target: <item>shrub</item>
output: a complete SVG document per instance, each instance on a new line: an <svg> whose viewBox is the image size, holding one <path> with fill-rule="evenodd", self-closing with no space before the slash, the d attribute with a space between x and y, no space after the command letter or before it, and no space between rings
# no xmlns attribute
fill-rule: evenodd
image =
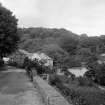
<svg viewBox="0 0 105 105"><path fill-rule="evenodd" d="M65 97L67 97L68 101L71 102L72 100L73 105L88 105L88 103L85 99L85 98L81 96L78 92L73 89L71 89L67 86L66 86L61 82L57 83L56 82L56 86Z"/></svg>
<svg viewBox="0 0 105 105"><path fill-rule="evenodd" d="M6 68L3 60L0 60L0 71L6 70Z"/></svg>
<svg viewBox="0 0 105 105"><path fill-rule="evenodd" d="M73 104L76 105L89 105L85 99L83 97L79 96L80 97L75 97L72 101Z"/></svg>
<svg viewBox="0 0 105 105"><path fill-rule="evenodd" d="M58 76L57 76L62 83L68 83L69 81L68 77L64 75L60 75Z"/></svg>
<svg viewBox="0 0 105 105"><path fill-rule="evenodd" d="M62 80L58 77L60 76L54 75L52 75L52 83L61 93L68 101L68 102L73 104L74 105L104 105L105 101L105 92L104 92L97 88L93 82L89 79L85 77L81 77L77 78L77 80L78 84L70 84L68 85L61 81Z"/></svg>
<svg viewBox="0 0 105 105"><path fill-rule="evenodd" d="M24 65L15 61L9 61L8 64L10 66L12 66L20 68L25 68L22 66Z"/></svg>
<svg viewBox="0 0 105 105"><path fill-rule="evenodd" d="M1 58L0 63L0 67L3 67L4 66L4 62Z"/></svg>
<svg viewBox="0 0 105 105"><path fill-rule="evenodd" d="M60 82L61 84L61 82L57 76L58 75L53 74L49 76L49 84L52 85L58 85Z"/></svg>
<svg viewBox="0 0 105 105"><path fill-rule="evenodd" d="M81 86L95 86L94 82L88 78L84 77L79 77L77 78L78 82L78 85Z"/></svg>

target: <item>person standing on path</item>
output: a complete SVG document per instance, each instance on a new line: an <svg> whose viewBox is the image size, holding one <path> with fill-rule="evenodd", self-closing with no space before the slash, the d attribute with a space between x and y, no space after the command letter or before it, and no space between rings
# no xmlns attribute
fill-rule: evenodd
<svg viewBox="0 0 105 105"><path fill-rule="evenodd" d="M24 64L26 72L29 77L32 82L33 80L33 73L31 68L32 66L32 62L31 61L27 56L24 60Z"/></svg>

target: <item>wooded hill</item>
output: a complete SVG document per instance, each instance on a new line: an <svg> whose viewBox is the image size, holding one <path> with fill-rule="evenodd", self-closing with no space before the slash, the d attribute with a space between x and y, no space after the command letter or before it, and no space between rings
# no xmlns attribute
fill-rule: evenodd
<svg viewBox="0 0 105 105"><path fill-rule="evenodd" d="M80 66L81 64L81 62L86 62L90 61L92 57L90 56L97 56L98 58L98 55L105 52L105 36L103 35L102 35L99 37L96 36L92 37L88 37L86 34L78 35L72 32L62 28L63 29L55 29L43 28L39 27L41 28L22 28L18 29L18 32L21 38L19 46L19 48L23 49L30 52L35 52L40 51L45 53L55 60L57 63L57 65L62 64L62 65L66 65L70 67L76 66Z"/></svg>

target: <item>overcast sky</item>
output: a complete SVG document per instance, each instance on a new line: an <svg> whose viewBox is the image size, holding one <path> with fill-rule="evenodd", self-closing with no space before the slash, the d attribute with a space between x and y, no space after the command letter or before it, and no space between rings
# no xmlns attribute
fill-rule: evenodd
<svg viewBox="0 0 105 105"><path fill-rule="evenodd" d="M60 28L64 28L68 29L73 32L79 34L86 33L89 35L100 35L104 34L105 36L105 0L0 0L2 4L13 12L19 20L18 25L24 27L29 27L33 26L34 27L38 27L43 26L41 27Z"/></svg>

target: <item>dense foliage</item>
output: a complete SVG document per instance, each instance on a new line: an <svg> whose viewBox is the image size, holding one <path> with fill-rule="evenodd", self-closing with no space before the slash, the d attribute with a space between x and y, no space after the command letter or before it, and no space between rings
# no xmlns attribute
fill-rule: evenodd
<svg viewBox="0 0 105 105"><path fill-rule="evenodd" d="M18 51L16 51L16 52L10 55L9 58L10 58L8 62L8 65L13 66L20 68L24 68L24 60L26 57L27 56L22 53Z"/></svg>
<svg viewBox="0 0 105 105"><path fill-rule="evenodd" d="M1 58L10 54L15 51L15 50L17 47L17 45L19 38L17 34L17 20L10 10L7 9L1 5L0 6L0 58Z"/></svg>
<svg viewBox="0 0 105 105"><path fill-rule="evenodd" d="M87 78L83 78L81 77L76 80L77 79L73 80L67 79L67 77L56 75L51 75L50 78L50 82L49 82L51 85L56 87L68 101L74 105L100 105L100 104L104 105L105 103L105 92L103 91L102 91L95 86L93 85L95 84L91 82L93 81L89 81L85 79ZM70 82L67 82L68 81Z"/></svg>
<svg viewBox="0 0 105 105"><path fill-rule="evenodd" d="M90 70L84 74L86 75L85 76L92 79L95 83L97 83L101 85L104 85L105 87L105 64L101 64L95 63L94 64L90 66Z"/></svg>
<svg viewBox="0 0 105 105"><path fill-rule="evenodd" d="M52 58L53 58L54 62L54 66L61 67L65 67L65 66L69 68L72 67L78 67L84 65L88 68L89 71L86 74L86 76L90 78L97 83L101 84L105 84L100 82L104 80L104 71L105 71L104 67L100 66L97 62L99 58L100 54L104 53L105 51L105 36L103 35L99 36L89 37L85 34L80 35L80 36L67 30L63 29L58 29L40 28L24 28L22 29L18 29L18 31L21 37L21 42L19 46L22 49L24 49L30 52L35 52L40 51L45 53ZM99 75L100 73L101 77Z"/></svg>
<svg viewBox="0 0 105 105"><path fill-rule="evenodd" d="M102 35L99 37L89 37L85 34L83 34L80 36L69 31L64 29L58 29L40 28L25 28L21 29L18 29L19 35L20 33L21 39L20 48L24 49L30 52L42 51L44 52L57 61L59 66L59 62L62 65L66 65L70 67L81 66L81 62L85 62L86 63L90 62L91 58L94 58L91 56L98 56L100 54L105 52L105 44L104 39L105 41L105 36L103 35Z"/></svg>

